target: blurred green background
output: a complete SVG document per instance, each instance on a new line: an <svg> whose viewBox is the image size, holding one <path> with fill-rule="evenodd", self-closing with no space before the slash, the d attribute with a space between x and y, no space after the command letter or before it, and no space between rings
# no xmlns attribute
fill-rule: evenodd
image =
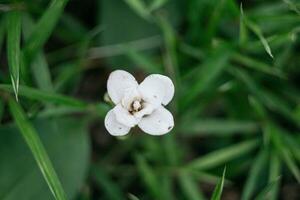
<svg viewBox="0 0 300 200"><path fill-rule="evenodd" d="M300 2L296 0L133 0L62 0L8 1L0 0L0 200L57 199L92 200L97 199L120 200L183 200L222 199L226 200L273 199L295 200L300 199L300 40ZM150 136L134 128L126 138L111 137L104 127L103 120L111 105L105 102L106 82L110 72L116 69L128 70L141 82L148 74L157 73L169 76L175 84L175 97L168 107L175 117L175 127L170 134L159 137Z"/></svg>

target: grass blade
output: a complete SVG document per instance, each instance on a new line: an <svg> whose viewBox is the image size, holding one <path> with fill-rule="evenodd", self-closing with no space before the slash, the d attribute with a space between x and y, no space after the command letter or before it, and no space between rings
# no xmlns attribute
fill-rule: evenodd
<svg viewBox="0 0 300 200"><path fill-rule="evenodd" d="M275 152L273 152L271 156L270 164L269 168L269 181L270 183L279 178L280 176L281 166L281 162ZM268 195L268 200L274 200L278 199L278 194L279 190L280 180L278 180L273 187L269 190Z"/></svg>
<svg viewBox="0 0 300 200"><path fill-rule="evenodd" d="M15 94L16 100L18 101L19 80L20 78L20 52L21 32L21 15L19 11L12 11L8 13L7 20L7 47L8 63L10 70L10 75L14 92Z"/></svg>
<svg viewBox="0 0 300 200"><path fill-rule="evenodd" d="M26 116L23 110L20 105L15 102L14 100L10 99L9 104L10 111L20 131L32 153L45 179L48 185L48 186L56 200L66 200L66 196L61 184L55 171L50 160L38 135L38 134L30 123L26 118Z"/></svg>
<svg viewBox="0 0 300 200"><path fill-rule="evenodd" d="M51 79L49 68L44 54L42 50L40 50L32 61L31 67L31 71L34 77L36 83L39 88L46 91L54 91L53 85ZM34 23L32 18L28 15L24 14L23 19L23 35L25 40L29 39L34 27Z"/></svg>
<svg viewBox="0 0 300 200"><path fill-rule="evenodd" d="M244 188L242 195L242 200L248 200L252 198L253 193L254 193L259 181L261 181L260 176L261 172L267 163L267 155L268 157L267 151L264 150L263 149L255 159L252 166L246 182Z"/></svg>
<svg viewBox="0 0 300 200"><path fill-rule="evenodd" d="M155 199L161 199L160 186L158 185L160 185L156 176L153 170L148 164L145 159L145 158L140 155L137 155L135 158L137 166L137 167L143 180L149 191Z"/></svg>
<svg viewBox="0 0 300 200"><path fill-rule="evenodd" d="M126 3L140 16L146 20L149 20L150 19L150 15L149 11L147 7L143 1L144 0L125 0Z"/></svg>
<svg viewBox="0 0 300 200"><path fill-rule="evenodd" d="M225 120L223 119L208 119L204 120L196 120L192 122L187 122L180 126L180 130L184 133L185 136L209 135L224 136L231 136L231 135L236 133L245 134L253 133L257 131L258 129L258 124L254 122L250 121Z"/></svg>
<svg viewBox="0 0 300 200"><path fill-rule="evenodd" d="M195 180L194 180L192 175L185 171L184 171L179 174L179 183L187 199L194 200L203 200L205 199L204 196L201 191L199 186Z"/></svg>
<svg viewBox="0 0 300 200"><path fill-rule="evenodd" d="M220 200L221 198L222 193L224 184L226 170L226 166L223 171L223 173L222 177L215 188L212 196L211 200Z"/></svg>
<svg viewBox="0 0 300 200"><path fill-rule="evenodd" d="M198 76L195 83L189 88L188 92L182 99L182 109L183 109L193 101L197 96L211 85L216 79L218 77L222 74L224 68L225 68L230 56L229 50L223 51L225 49L221 48L217 50L216 51L216 52L207 59L206 62L199 66L198 67L197 72L193 73L193 75L198 75Z"/></svg>
<svg viewBox="0 0 300 200"><path fill-rule="evenodd" d="M260 27L253 22L248 19L244 14L242 7L242 3L241 6L241 15L245 25L256 34L256 35L259 39L264 47L266 51L269 55L272 59L273 57L273 53L272 55L271 49L268 43L268 42L263 35L262 31L261 31Z"/></svg>
<svg viewBox="0 0 300 200"><path fill-rule="evenodd" d="M63 11L66 4L67 4L68 0L52 0L49 6L35 26L30 36L27 41L23 50L27 63L30 63L31 61L36 55L43 46L48 39L52 32L57 22Z"/></svg>
<svg viewBox="0 0 300 200"><path fill-rule="evenodd" d="M292 154L289 148L283 141L284 141L281 135L282 134L282 130L281 130L273 124L269 124L270 128L269 129L271 138L273 143L277 150L280 154L281 157L285 162L287 166L298 182L299 184L300 182L300 170L296 163L295 159Z"/></svg>
<svg viewBox="0 0 300 200"><path fill-rule="evenodd" d="M190 169L205 169L212 168L225 163L238 157L249 152L255 148L259 144L259 140L254 139L256 140L251 140L230 146L222 149L216 150L212 152L205 155L198 159L196 159L189 163L186 167Z"/></svg>
<svg viewBox="0 0 300 200"><path fill-rule="evenodd" d="M256 196L255 200L269 200L270 198L270 191L275 188L278 183L280 179L280 177L276 177L278 178L276 179L271 182Z"/></svg>
<svg viewBox="0 0 300 200"><path fill-rule="evenodd" d="M122 195L122 193L118 185L113 182L113 180L111 180L111 178L108 173L105 172L103 168L102 168L98 165L96 165L92 167L91 172L93 178L98 186L100 186L103 191L104 191L107 198L107 199L116 200L120 200L124 199Z"/></svg>

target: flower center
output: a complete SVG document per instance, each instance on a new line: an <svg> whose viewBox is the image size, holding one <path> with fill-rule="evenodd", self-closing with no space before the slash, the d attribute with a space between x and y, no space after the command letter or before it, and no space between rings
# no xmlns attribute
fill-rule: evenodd
<svg viewBox="0 0 300 200"><path fill-rule="evenodd" d="M133 100L132 107L134 111L139 111L140 110L142 106L140 102L141 101L136 100L134 102Z"/></svg>

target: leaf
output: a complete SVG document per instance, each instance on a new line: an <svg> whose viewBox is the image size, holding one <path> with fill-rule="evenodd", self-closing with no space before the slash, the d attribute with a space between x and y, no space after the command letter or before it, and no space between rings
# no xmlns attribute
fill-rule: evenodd
<svg viewBox="0 0 300 200"><path fill-rule="evenodd" d="M268 192L268 200L276 200L278 197L279 187L280 183L280 179L278 179L281 175L280 176L281 166L281 162L277 155L276 154L275 150L273 153L272 151L271 157L269 169L269 183L272 183L273 181L277 181L273 184L275 185L271 187Z"/></svg>
<svg viewBox="0 0 300 200"><path fill-rule="evenodd" d="M160 8L168 2L170 0L152 0L152 3L150 4L149 9L150 11L154 11Z"/></svg>
<svg viewBox="0 0 300 200"><path fill-rule="evenodd" d="M150 20L150 18L151 16L149 11L147 7L143 1L144 0L124 0L137 14L146 20Z"/></svg>
<svg viewBox="0 0 300 200"><path fill-rule="evenodd" d="M56 200L65 200L66 198L65 193L55 171L44 147L36 131L31 124L26 118L25 114L21 107L14 100L10 100L9 105L10 111L20 131L32 153L51 191Z"/></svg>
<svg viewBox="0 0 300 200"><path fill-rule="evenodd" d="M245 25L256 34L256 35L260 40L266 51L269 55L272 59L273 57L273 53L272 55L271 49L267 41L263 35L262 31L261 31L260 27L253 22L248 19L245 15L242 8L242 3L241 6L241 15Z"/></svg>
<svg viewBox="0 0 300 200"><path fill-rule="evenodd" d="M32 122L40 137L59 177L69 200L74 199L82 186L86 178L89 160L89 140L86 125L79 119L69 118L46 119L38 119ZM29 149L23 139L18 129L15 124L0 126L0 158L1 162L0 169L0 199L5 200L31 200L35 199L48 200L54 200L53 196L48 187Z"/></svg>
<svg viewBox="0 0 300 200"><path fill-rule="evenodd" d="M278 182L280 179L280 177L277 177L277 178L268 184L255 198L255 200L269 200L270 198L269 194L270 194L269 192L273 189L275 188L278 183Z"/></svg>
<svg viewBox="0 0 300 200"><path fill-rule="evenodd" d="M289 6L289 9L295 12L299 15L300 15L300 11L296 4L297 3L295 3L290 0L283 0L283 2Z"/></svg>
<svg viewBox="0 0 300 200"><path fill-rule="evenodd" d="M11 11L8 13L7 20L7 47L8 63L10 70L10 76L12 84L16 99L18 101L19 80L20 78L20 52L21 32L21 15L19 11Z"/></svg>
<svg viewBox="0 0 300 200"><path fill-rule="evenodd" d="M179 180L178 180L181 187L186 197L186 199L195 200L203 200L205 199L203 195L197 182L194 180L192 175L185 171L182 171L179 175Z"/></svg>
<svg viewBox="0 0 300 200"><path fill-rule="evenodd" d="M89 104L87 103L74 98L62 95L38 90L28 87L24 86L20 86L19 94L22 96L26 97L29 99L56 104L67 106L70 108L58 108L58 114L59 113L72 111L76 111L85 109L87 111L94 111L99 115L103 117L104 117L109 109L108 105L103 103L93 104ZM8 92L12 92L12 90L11 86L3 84L0 84L0 90L3 90ZM57 111L55 108L52 113L54 113Z"/></svg>
<svg viewBox="0 0 300 200"><path fill-rule="evenodd" d="M129 195L128 193L128 198L131 200L140 200L138 197L130 193Z"/></svg>
<svg viewBox="0 0 300 200"><path fill-rule="evenodd" d="M200 158L196 159L189 163L186 167L188 169L195 169L199 170L210 169L214 167L218 166L234 159L253 150L259 144L259 140L254 139L256 140L251 140L232 145L228 147L223 148L223 149L216 150L205 155Z"/></svg>
<svg viewBox="0 0 300 200"><path fill-rule="evenodd" d="M240 19L239 34L239 42L242 47L248 40L248 33L244 20L244 14L242 6L242 4L241 2L240 9Z"/></svg>
<svg viewBox="0 0 300 200"><path fill-rule="evenodd" d="M224 185L225 176L226 170L226 166L223 171L223 173L222 177L215 188L212 196L211 200L220 200L221 198L222 193Z"/></svg>
<svg viewBox="0 0 300 200"><path fill-rule="evenodd" d="M47 61L43 52L42 49L37 53L36 58L32 60L31 69L31 71L35 79L37 85L41 90L48 91L53 91L54 89L52 84L51 77ZM25 40L29 39L34 27L34 23L32 18L28 15L24 14L22 18L23 18L23 33Z"/></svg>
<svg viewBox="0 0 300 200"><path fill-rule="evenodd" d="M254 160L252 166L245 184L244 187L242 194L242 200L247 200L252 199L254 192L258 185L261 180L261 173L263 169L266 166L267 162L267 157L268 155L266 150L261 150L261 151L258 155Z"/></svg>
<svg viewBox="0 0 300 200"><path fill-rule="evenodd" d="M149 192L150 193L151 193L155 200L156 199L160 199L161 194L160 191L160 185L156 176L153 169L149 166L144 157L141 156L143 155L136 155L135 159L137 167L139 171L140 175L144 182Z"/></svg>
<svg viewBox="0 0 300 200"><path fill-rule="evenodd" d="M104 168L99 165L94 165L91 170L91 174L93 179L95 182L101 189L105 194L106 198L112 200L120 200L124 199L121 189L112 179L108 173L106 172Z"/></svg>
<svg viewBox="0 0 300 200"><path fill-rule="evenodd" d="M219 48L210 56L206 59L204 63L197 67L197 72L194 71L192 72L196 79L192 84L187 92L184 96L181 101L183 109L188 105L202 92L206 89L222 74L223 70L226 66L229 59L230 51L231 50L228 50L224 51L224 48Z"/></svg>
<svg viewBox="0 0 300 200"><path fill-rule="evenodd" d="M39 20L32 31L31 35L30 36L26 42L25 45L24 49L22 49L26 59L27 63L30 63L32 60L44 45L50 36L59 18L63 12L64 8L68 1L69 0L52 0L49 6L43 14L43 15Z"/></svg>
<svg viewBox="0 0 300 200"><path fill-rule="evenodd" d="M219 136L230 136L237 133L242 134L255 133L258 129L258 124L254 122L248 121L229 120L221 119L206 119L202 120L195 120L191 122L187 122L182 124L182 126L180 126L180 130L184 133L184 136L210 135L210 136L214 135Z"/></svg>
<svg viewBox="0 0 300 200"><path fill-rule="evenodd" d="M281 134L286 134L280 128L275 125L271 123L268 124L269 128L269 134L275 147L279 153L281 157L285 162L285 163L298 182L299 184L300 182L300 170L296 163L295 159L292 154L290 150L290 147L285 143L283 137L282 138Z"/></svg>

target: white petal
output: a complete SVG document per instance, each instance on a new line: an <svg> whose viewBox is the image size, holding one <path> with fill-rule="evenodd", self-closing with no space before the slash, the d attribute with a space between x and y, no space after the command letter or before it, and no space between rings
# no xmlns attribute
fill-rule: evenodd
<svg viewBox="0 0 300 200"><path fill-rule="evenodd" d="M139 86L139 90L144 100L155 105L161 105L159 104L167 105L172 99L174 95L174 85L171 79L166 76L165 76L158 74L152 74L145 78L145 79Z"/></svg>
<svg viewBox="0 0 300 200"><path fill-rule="evenodd" d="M174 126L174 120L172 115L168 110L161 106L160 107L156 109L153 113L148 116L146 116L143 118L142 119L138 125L143 131L151 135L162 135L168 133Z"/></svg>
<svg viewBox="0 0 300 200"><path fill-rule="evenodd" d="M116 120L120 123L124 125L129 127L133 127L138 124L140 120L134 117L129 111L124 108L123 108L121 104L117 104L113 109L114 112L116 117Z"/></svg>
<svg viewBox="0 0 300 200"><path fill-rule="evenodd" d="M151 104L147 103L144 103L143 105L143 109L138 112L134 113L134 116L137 118L141 118L146 115L149 115L153 112L154 108Z"/></svg>
<svg viewBox="0 0 300 200"><path fill-rule="evenodd" d="M126 126L125 126L117 121L116 118L115 113L111 109L107 114L105 118L105 126L107 130L111 135L116 136L122 136L126 135L130 131L130 127Z"/></svg>
<svg viewBox="0 0 300 200"><path fill-rule="evenodd" d="M128 90L132 90L132 88L137 88L138 86L138 84L134 77L129 73L125 71L121 70L115 70L117 71L113 71L110 75L107 82L107 90L110 97L115 104L118 104L124 96L124 95Z"/></svg>

